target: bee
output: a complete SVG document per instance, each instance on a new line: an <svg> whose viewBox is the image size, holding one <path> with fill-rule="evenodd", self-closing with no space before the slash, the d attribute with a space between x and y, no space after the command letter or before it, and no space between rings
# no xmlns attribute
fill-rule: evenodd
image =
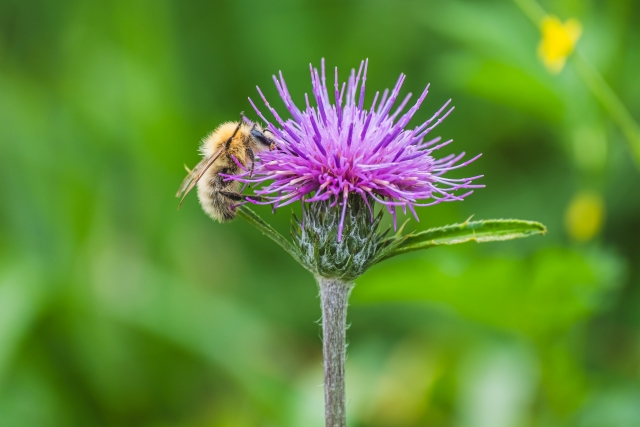
<svg viewBox="0 0 640 427"><path fill-rule="evenodd" d="M187 194L197 185L197 192L200 203L203 209L211 218L220 222L231 221L236 216L235 204L247 198L240 192L241 182L226 179L221 174L235 175L240 173L242 169L249 170L250 177L253 172L255 155L263 151L276 149L272 133L257 124L250 125L243 119L245 114L241 113L241 120L237 122L227 122L222 124L207 136L203 140L199 150L203 158L192 170L187 169L188 174L183 181L175 197L182 197L179 208Z"/></svg>

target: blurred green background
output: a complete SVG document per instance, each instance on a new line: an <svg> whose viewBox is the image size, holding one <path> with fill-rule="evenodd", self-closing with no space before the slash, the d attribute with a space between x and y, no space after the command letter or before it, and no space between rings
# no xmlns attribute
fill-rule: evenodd
<svg viewBox="0 0 640 427"><path fill-rule="evenodd" d="M421 223L408 223L415 230L468 219L515 218L543 221L549 228L547 236L512 242L439 248L397 258L370 270L356 284L349 313L348 410L350 426L518 427L531 426L617 427L640 426L640 171L633 163L624 136L578 75L571 59L560 75L549 74L536 54L541 32L512 0L340 1L155 1L1 0L0 11L0 426L143 426L166 427L323 426L320 312L315 280L279 248L240 219L226 226L210 221L191 194L179 212L174 194L184 175L183 164L195 165L199 140L222 121L235 120L242 109L255 118L246 96L257 98L256 84L284 115L270 76L281 69L298 104L310 89L309 62L338 66L342 76L369 57L368 95L393 85L401 71L408 75L403 92L420 92L429 81L433 89L414 121L425 120L450 97L457 109L436 131L455 142L441 152L485 153L478 161L451 177L485 174L483 188L464 201L420 209ZM634 0L565 0L542 2L549 13L580 20L585 28L577 47L602 74L635 118L640 120L640 4ZM257 210L265 218L286 234L291 211Z"/></svg>

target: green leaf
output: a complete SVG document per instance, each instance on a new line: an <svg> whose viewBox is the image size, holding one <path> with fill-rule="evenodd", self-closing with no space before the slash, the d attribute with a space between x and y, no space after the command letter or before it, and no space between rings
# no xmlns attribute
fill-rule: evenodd
<svg viewBox="0 0 640 427"><path fill-rule="evenodd" d="M526 237L539 234L545 234L547 230L543 224L532 221L498 219L500 220L467 221L461 224L455 224L437 228L433 228L419 233L412 233L404 237L401 242L396 244L394 249L380 259L387 259L400 254L441 245L450 245L474 241L479 243L495 241L502 241ZM394 236L394 240L399 238Z"/></svg>
<svg viewBox="0 0 640 427"><path fill-rule="evenodd" d="M254 212L246 206L242 206L237 209L238 215L242 217L264 234L275 242L292 256L296 261L300 262L300 260L293 245L288 240L262 219Z"/></svg>

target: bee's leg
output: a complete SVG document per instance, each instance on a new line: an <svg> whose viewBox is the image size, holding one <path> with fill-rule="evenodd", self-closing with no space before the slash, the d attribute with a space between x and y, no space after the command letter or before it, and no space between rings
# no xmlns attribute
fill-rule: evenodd
<svg viewBox="0 0 640 427"><path fill-rule="evenodd" d="M244 196L238 193L227 191L219 191L219 195L220 194L234 201L239 201L243 200Z"/></svg>
<svg viewBox="0 0 640 427"><path fill-rule="evenodd" d="M249 159L251 163L250 168L249 178L251 178L253 174L254 168L255 156L252 149L248 146L246 148L246 155Z"/></svg>
<svg viewBox="0 0 640 427"><path fill-rule="evenodd" d="M219 195L220 194L234 201L240 201L248 199L258 200L259 201L263 199L262 197L253 195L244 195L239 193L233 192L223 191L219 191Z"/></svg>

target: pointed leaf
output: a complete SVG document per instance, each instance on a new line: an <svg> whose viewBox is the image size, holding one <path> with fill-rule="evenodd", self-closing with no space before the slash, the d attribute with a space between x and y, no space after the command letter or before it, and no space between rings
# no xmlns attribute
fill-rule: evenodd
<svg viewBox="0 0 640 427"><path fill-rule="evenodd" d="M238 215L242 217L255 227L265 235L270 238L291 255L296 261L300 262L299 258L293 245L283 236L267 223L258 215L256 213L246 206L242 206L237 209Z"/></svg>
<svg viewBox="0 0 640 427"><path fill-rule="evenodd" d="M400 254L441 245L450 245L474 241L479 243L495 241L502 241L526 237L539 234L545 234L547 230L543 224L532 221L498 219L500 220L469 221L459 224L455 224L437 228L433 228L422 232L409 234L391 251L381 259L387 259Z"/></svg>

